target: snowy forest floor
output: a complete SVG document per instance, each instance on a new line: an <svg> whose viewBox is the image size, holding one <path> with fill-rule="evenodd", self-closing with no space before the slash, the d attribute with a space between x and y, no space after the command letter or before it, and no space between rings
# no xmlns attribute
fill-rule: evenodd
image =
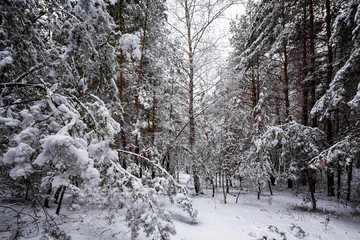
<svg viewBox="0 0 360 240"><path fill-rule="evenodd" d="M218 188L215 198L211 198L211 190L205 190L205 194L193 197L194 203L199 212L197 225L192 225L189 218L185 217L179 210L174 207L170 208L173 216L177 234L173 239L186 240L193 240L198 239L202 240L213 239L235 240L244 239L257 239L265 240L274 239L278 240L305 239L324 239L331 240L360 239L360 206L355 204L352 206L337 202L334 202L333 198L319 195L317 201L318 211L310 211L311 207L311 203L305 203L302 197L306 197L306 193L297 194L280 187L273 187L274 196L271 196L265 187L259 201L257 195L254 191L242 191L240 195L237 203L235 203L238 190L232 189L227 196L227 204L224 204L222 189Z"/></svg>
<svg viewBox="0 0 360 240"><path fill-rule="evenodd" d="M318 195L318 211L310 211L310 204L303 201L305 193L297 194L281 187L274 187L274 193L272 197L265 188L259 201L255 192L251 191L242 191L236 204L237 189L231 189L227 197L227 204L224 204L222 191L218 187L216 197L212 198L210 189L205 189L203 194L193 197L195 207L199 212L197 223L193 224L190 217L184 212L164 199L160 199L161 206L172 214L177 233L172 239L181 240L240 240L244 239L255 240L263 240L320 239L335 240L360 239L360 205L355 203L348 205L337 202L329 197ZM48 210L60 229L61 229L74 240L97 239L130 239L130 231L125 220L125 210L111 211L104 211L92 207L84 208L80 211L68 209L65 204L59 216L55 214L55 208ZM0 207L0 239L11 239L13 235L27 236L27 239L39 239L43 231L43 226L37 223L37 218L41 213L34 213L29 206L22 206L14 203L4 202L3 198ZM182 175L180 181L183 185L187 183L188 176ZM140 234L139 239L147 239L144 234ZM60 232L53 234L61 236Z"/></svg>

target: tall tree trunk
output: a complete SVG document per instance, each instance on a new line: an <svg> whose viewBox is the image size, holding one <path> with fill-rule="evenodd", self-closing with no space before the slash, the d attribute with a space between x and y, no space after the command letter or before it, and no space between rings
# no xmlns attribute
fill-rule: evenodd
<svg viewBox="0 0 360 240"><path fill-rule="evenodd" d="M308 1L304 0L303 17L303 32L303 51L302 55L303 59L303 80L305 80L308 74L307 67L307 2ZM308 84L303 84L302 89L302 124L305 126L309 125L308 124Z"/></svg>
<svg viewBox="0 0 360 240"><path fill-rule="evenodd" d="M218 173L215 173L215 188L219 187L218 186Z"/></svg>
<svg viewBox="0 0 360 240"><path fill-rule="evenodd" d="M171 129L172 125L173 113L173 104L174 86L174 79L172 79L171 84L170 102L169 122L170 123L169 134L170 135L172 134L172 130ZM168 158L167 165L168 169L166 170L170 170L170 174L171 174L175 177L179 175L179 174L178 170L177 172L178 164L169 164L171 163L170 156L170 151L168 151ZM178 179L177 177L177 181L179 181Z"/></svg>
<svg viewBox="0 0 360 240"><path fill-rule="evenodd" d="M256 96L257 102L259 101L260 97L260 77L259 62L259 58L256 58Z"/></svg>
<svg viewBox="0 0 360 240"><path fill-rule="evenodd" d="M269 189L271 195L273 195L272 186L271 188L271 183L272 182L268 181L268 185Z"/></svg>
<svg viewBox="0 0 360 240"><path fill-rule="evenodd" d="M283 73L284 75L284 92L285 108L286 122L292 121L291 120L290 114L289 91L289 87L288 68L288 62L287 45L286 40L283 44L284 65ZM285 6L283 5L281 9L282 22L282 26L284 30L285 28Z"/></svg>
<svg viewBox="0 0 360 240"><path fill-rule="evenodd" d="M212 186L212 198L214 198L215 194L215 185L213 176L211 177L210 178L210 182Z"/></svg>
<svg viewBox="0 0 360 240"><path fill-rule="evenodd" d="M141 45L141 52L140 63L138 69L137 68L138 73L138 77L136 83L135 101L136 115L136 128L140 127L139 126L139 119L140 105L139 101L140 87L140 83L142 75L144 58L145 43L146 39L147 28L148 14L149 2L150 1L146 0L146 5L145 16L144 20L143 33ZM138 154L140 153L139 138L139 134L137 131L135 138L135 153ZM140 165L140 169L139 176L141 179L142 175L142 159L139 160L136 156L135 158L135 162ZM140 131L140 129L137 130Z"/></svg>
<svg viewBox="0 0 360 240"><path fill-rule="evenodd" d="M153 81L153 98L152 115L152 121L151 138L151 143L153 147L155 145L155 141L156 123L156 93L157 83L155 78Z"/></svg>
<svg viewBox="0 0 360 240"><path fill-rule="evenodd" d="M119 99L122 104L123 102L123 85L124 77L123 75L124 69L123 63L124 59L124 55L123 50L124 49L120 48L120 52L119 61L120 68L119 89ZM121 127L120 132L120 136L119 136L122 147L122 149L126 150L126 140L124 128L124 123L123 114L122 114L119 121L120 127ZM122 14L123 8L122 2L123 4L123 0L119 0L119 26L120 32L123 32L123 18ZM127 167L126 158L122 157L122 153L118 152L119 159L121 160L121 164L124 169L128 168Z"/></svg>
<svg viewBox="0 0 360 240"><path fill-rule="evenodd" d="M280 108L279 97L276 97L275 102L276 100L275 107L275 112L277 117L276 122L277 125L281 125L281 119ZM277 94L278 95L279 95L278 91Z"/></svg>
<svg viewBox="0 0 360 240"><path fill-rule="evenodd" d="M169 121L172 122L173 114L173 104L174 88L174 79L172 79L171 86L171 97L170 106ZM169 133L171 133L171 129L170 128Z"/></svg>
<svg viewBox="0 0 360 240"><path fill-rule="evenodd" d="M327 84L329 88L329 86L332 80L333 68L332 63L333 65L333 51L332 47L330 43L331 33L331 13L330 0L326 0L326 27L327 45Z"/></svg>
<svg viewBox="0 0 360 240"><path fill-rule="evenodd" d="M338 164L337 177L337 199L339 200L341 196L341 179L342 169L340 164Z"/></svg>
<svg viewBox="0 0 360 240"><path fill-rule="evenodd" d="M315 70L316 66L314 65L316 64L315 59L315 43L314 22L314 15L313 4L313 0L309 0L309 13L310 19L309 23L310 51L310 56L311 54L310 60L311 66L310 70L312 77L311 85L310 90L310 95L311 101L310 99L311 108L315 105L316 101L316 89ZM317 124L317 117L312 115L311 120L311 126L316 128Z"/></svg>
<svg viewBox="0 0 360 240"><path fill-rule="evenodd" d="M283 88L284 94L285 112L286 120L284 121L288 122L291 121L290 112L289 93L289 87L288 68L288 58L287 47L287 43L286 40L283 44L283 49L284 61L283 65L284 83L284 90ZM285 7L283 2L281 9L282 25L283 29L285 29ZM292 188L293 182L292 184L292 179L289 178L288 181L288 188Z"/></svg>
<svg viewBox="0 0 360 240"><path fill-rule="evenodd" d="M305 127L306 126L308 125L308 92L307 87L304 87L302 91L302 123Z"/></svg>
<svg viewBox="0 0 360 240"><path fill-rule="evenodd" d="M194 106L194 58L193 60L194 55L192 39L191 28L190 7L187 0L185 0L185 17L187 29L188 49L189 71L189 126L190 130L189 139L190 150L192 155L192 165L194 181L195 193L198 194L200 193L200 179L198 175L198 167L195 161L194 145L195 143L195 129Z"/></svg>
<svg viewBox="0 0 360 240"><path fill-rule="evenodd" d="M230 186L229 181L227 175L226 176L226 192L228 195Z"/></svg>
<svg viewBox="0 0 360 240"><path fill-rule="evenodd" d="M156 123L156 92L157 84L156 79L153 79L153 100L152 113L152 117L151 122L152 120L151 131L151 146L154 147L155 145L155 141ZM167 153L165 169L169 172L169 167L170 155L168 150ZM152 170L152 174L153 178L155 178L156 172L154 168ZM153 157L151 156L148 158L150 159Z"/></svg>
<svg viewBox="0 0 360 240"><path fill-rule="evenodd" d="M254 107L258 106L257 105L259 101L260 93L260 89L259 68L259 63L257 58L255 62L251 67L251 72L252 70L251 77L251 82L252 86L251 91L252 104L253 108L253 118L255 119L258 114L260 114L260 111ZM256 123L258 124L258 130L261 131L262 127L262 122L260 121Z"/></svg>
<svg viewBox="0 0 360 240"><path fill-rule="evenodd" d="M309 190L311 198L312 204L312 209L315 210L316 210L317 207L316 206L315 191L315 178L314 180L312 170L307 167L306 168L306 172L308 183Z"/></svg>
<svg viewBox="0 0 360 240"><path fill-rule="evenodd" d="M335 196L335 182L334 173L331 171L332 172L328 172L327 175L328 191L328 196Z"/></svg>
<svg viewBox="0 0 360 240"><path fill-rule="evenodd" d="M333 54L332 47L330 43L331 33L331 15L330 0L326 0L325 4L326 6L326 25L327 47L327 87L329 88L330 84L332 80L332 75L333 69L332 65L333 61ZM332 125L332 121L330 116L328 117L327 117L325 121L325 125L327 140L328 144L331 145L333 141ZM335 186L334 174L333 171L331 171L327 173L328 185L328 195L331 196L335 196L334 186Z"/></svg>
<svg viewBox="0 0 360 240"><path fill-rule="evenodd" d="M253 65L251 68L252 73L251 74L251 80L252 86L251 91L252 105L254 109L256 107L258 99L257 98L257 89L255 73L255 68ZM255 109L254 110L253 116L255 119L256 115Z"/></svg>
<svg viewBox="0 0 360 240"><path fill-rule="evenodd" d="M353 170L353 160L351 160L351 161L347 167L348 176L347 181L347 195L346 200L349 201L350 201L351 191L351 185Z"/></svg>
<svg viewBox="0 0 360 240"><path fill-rule="evenodd" d="M52 190L52 188L51 183L48 189L47 194L44 201L44 207L49 208L50 206L49 207L49 202Z"/></svg>
<svg viewBox="0 0 360 240"><path fill-rule="evenodd" d="M29 180L26 180L26 189L25 196L25 200L31 200L29 198L29 194L31 183Z"/></svg>
<svg viewBox="0 0 360 240"><path fill-rule="evenodd" d="M56 214L59 215L61 207L64 194L66 190L66 186L63 186L62 189L60 197L56 211Z"/></svg>
<svg viewBox="0 0 360 240"><path fill-rule="evenodd" d="M259 182L258 181L258 186L257 187L258 191L257 198L258 199L260 200L261 190L261 186Z"/></svg>
<svg viewBox="0 0 360 240"><path fill-rule="evenodd" d="M339 161L337 164L337 199L339 200L341 196L341 185L342 171L342 167ZM334 113L335 119L335 132L338 136L339 133L340 127L340 122L339 111L335 111Z"/></svg>
<svg viewBox="0 0 360 240"><path fill-rule="evenodd" d="M241 191L240 189L236 197L236 203L238 203L238 200L241 193Z"/></svg>
<svg viewBox="0 0 360 240"><path fill-rule="evenodd" d="M310 49L310 73L312 77L311 83L309 84L310 86L310 105L311 109L315 104L316 100L316 85L314 73L315 71L315 44L314 21L313 0L308 0L309 5L309 15L310 19L309 22L309 27ZM309 169L309 166L306 166L306 172L308 183L309 191L311 196L312 206L312 210L316 210L315 188L315 180L313 175L314 175L311 169ZM312 116L311 119L311 124L312 128L317 126L317 120L316 116ZM304 17L305 22L306 20L306 11L304 11L305 16ZM306 2L305 7L307 7L307 3ZM306 50L305 48L304 51Z"/></svg>
<svg viewBox="0 0 360 240"><path fill-rule="evenodd" d="M224 204L228 203L227 202L227 199L226 201L227 197L227 193L225 189L225 174L226 173L222 172L222 187L224 199Z"/></svg>
<svg viewBox="0 0 360 240"><path fill-rule="evenodd" d="M288 188L291 188L289 189L293 188L293 183L292 179L289 178L287 181Z"/></svg>

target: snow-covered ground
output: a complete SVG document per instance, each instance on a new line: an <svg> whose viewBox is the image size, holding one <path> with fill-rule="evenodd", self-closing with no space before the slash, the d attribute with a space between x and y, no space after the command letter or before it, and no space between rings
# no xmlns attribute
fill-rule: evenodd
<svg viewBox="0 0 360 240"><path fill-rule="evenodd" d="M211 199L211 190L204 190L204 194L193 196L194 203L199 212L197 223L192 223L191 218L184 212L166 201L160 201L163 207L172 214L177 233L172 239L177 240L246 240L273 239L280 240L303 239L352 240L360 239L360 206L351 207L330 200L325 197L317 202L319 211L309 211L310 205L303 202L302 194L296 195L285 189L275 188L273 197L264 189L261 199L257 199L255 192L242 192L237 203L235 203L237 190L233 189L227 197L228 204L224 204L221 189L219 188L215 198ZM124 209L115 212L91 208L80 211L73 211L64 207L60 215L53 215L54 219L58 226L75 240L96 239L130 239L130 231L124 218L125 214ZM15 211L1 207L0 212L0 239L9 239L15 232L15 221L19 220ZM34 215L28 208L29 215L22 214L20 219L26 222L21 227L24 235L28 235L32 239L39 239L38 232L43 231L42 226L36 227ZM181 181L184 185L189 176L182 175ZM139 239L146 239L145 234L140 234ZM1 205L12 206L3 202ZM25 213L28 209L21 210ZM17 206L18 211L22 209ZM53 222L49 218L49 223Z"/></svg>
<svg viewBox="0 0 360 240"><path fill-rule="evenodd" d="M257 200L255 193L242 194L239 198L238 204L235 204L235 197L228 195L228 202L225 206L221 199L221 194L218 194L216 198L212 199L205 195L203 196L194 197L195 206L199 211L198 220L198 224L192 225L189 218L185 217L182 213L175 208L171 210L174 218L174 222L177 230L177 234L174 239L184 240L211 239L225 239L229 240L242 239L326 239L331 240L360 239L360 214L350 207L346 208L342 205L326 201L318 201L319 207L323 211L315 212L307 211L308 206L304 208L302 201L289 193L283 192L271 196L268 194L262 196L261 200Z"/></svg>
<svg viewBox="0 0 360 240"><path fill-rule="evenodd" d="M227 204L223 204L223 196L220 187L216 196L212 200L210 190L206 191L204 195L194 196L193 198L195 206L199 211L198 220L198 224L192 225L190 219L173 207L170 210L173 216L177 234L173 239L186 240L191 240L224 239L228 240L251 239L320 239L335 240L360 239L360 206L355 208L324 199L317 202L319 211L315 212L309 211L310 203L305 205L301 194L297 196L288 191L275 188L273 197L265 190L259 201L255 192L249 192L241 193L237 204L235 203L237 191L227 195Z"/></svg>

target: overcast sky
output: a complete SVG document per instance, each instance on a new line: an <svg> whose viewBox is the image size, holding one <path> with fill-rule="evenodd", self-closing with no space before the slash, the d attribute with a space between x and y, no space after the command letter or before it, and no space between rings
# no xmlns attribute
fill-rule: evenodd
<svg viewBox="0 0 360 240"><path fill-rule="evenodd" d="M229 29L231 20L235 19L237 15L238 16L239 16L245 13L245 8L243 4L235 4L226 10L224 18L221 19L218 23L218 27L220 32L224 32L225 35L222 43L224 46L224 52L229 51L231 50L229 41L230 35Z"/></svg>

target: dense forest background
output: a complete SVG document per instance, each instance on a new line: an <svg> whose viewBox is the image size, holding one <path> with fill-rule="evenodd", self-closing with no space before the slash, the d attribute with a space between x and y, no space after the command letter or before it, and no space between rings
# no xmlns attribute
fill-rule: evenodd
<svg viewBox="0 0 360 240"><path fill-rule="evenodd" d="M170 214L156 204L156 195L165 194L171 202L175 202L195 220L198 212L193 208L190 193L201 194L205 187L211 186L215 195L215 188L222 186L225 204L229 187L249 185L261 198L262 188L286 182L288 188L308 189L307 198L315 211L317 190L322 187L337 201L354 201L360 198L360 7L360 0L275 0L243 1L211 0L207 1L179 0L63 0L56 1L3 0L0 4L0 155L2 201L20 199L47 208L55 193L57 202L56 213L60 212L64 193L69 194L72 208L95 204L107 209L126 208L132 237L136 238L140 229L157 239L168 239L175 231ZM220 38L214 26L232 4L243 4L246 13L232 20L230 42L233 49L226 61L222 61L224 54L218 43ZM191 173L194 189L188 189L178 184L180 171Z"/></svg>

